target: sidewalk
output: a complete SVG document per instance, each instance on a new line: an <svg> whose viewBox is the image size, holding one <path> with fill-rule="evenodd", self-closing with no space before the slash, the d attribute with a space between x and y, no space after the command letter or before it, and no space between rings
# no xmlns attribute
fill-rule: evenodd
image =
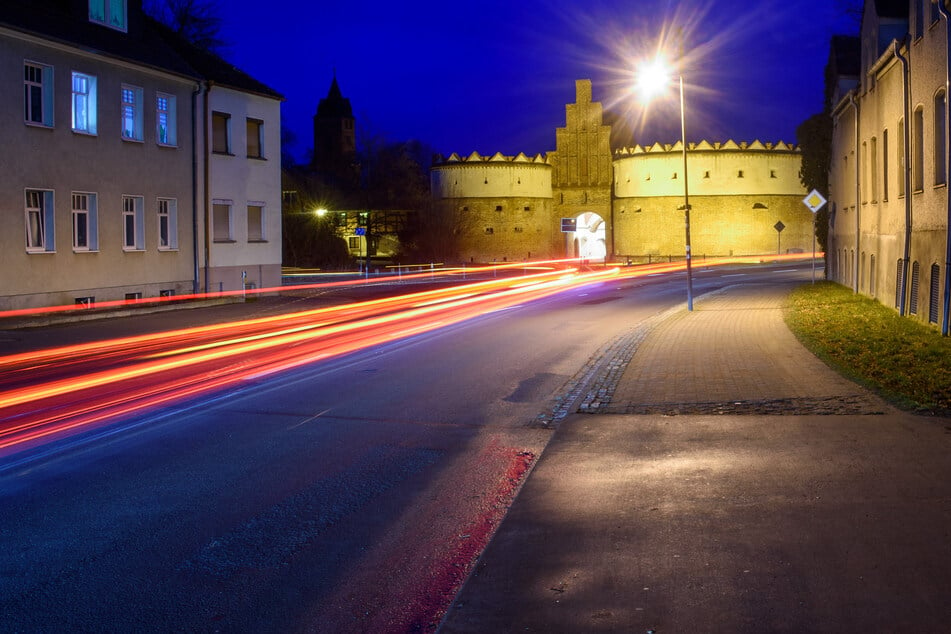
<svg viewBox="0 0 951 634"><path fill-rule="evenodd" d="M917 417L897 411L826 367L800 345L782 322L781 303L789 289L749 285L698 299L693 312L679 311L660 321L633 345L633 357L598 391L610 397L565 418L443 623L440 632L795 632L944 631L951 616L951 477L951 420Z"/></svg>

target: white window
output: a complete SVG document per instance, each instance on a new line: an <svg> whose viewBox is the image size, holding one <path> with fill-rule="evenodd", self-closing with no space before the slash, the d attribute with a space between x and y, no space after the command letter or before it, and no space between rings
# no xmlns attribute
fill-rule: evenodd
<svg viewBox="0 0 951 634"><path fill-rule="evenodd" d="M248 118L246 123L247 141L247 156L250 158L264 158L263 151L263 121L256 119Z"/></svg>
<svg viewBox="0 0 951 634"><path fill-rule="evenodd" d="M98 249L98 232L97 195L93 193L87 193L73 192L72 197L72 215L73 247L74 251L94 251Z"/></svg>
<svg viewBox="0 0 951 634"><path fill-rule="evenodd" d="M178 248L177 209L177 199L171 199L161 198L157 200L158 226L158 233L159 239L158 246L159 250L173 250Z"/></svg>
<svg viewBox="0 0 951 634"><path fill-rule="evenodd" d="M72 72L72 127L73 131L96 135L97 131L97 77L76 72Z"/></svg>
<svg viewBox="0 0 951 634"><path fill-rule="evenodd" d="M25 194L26 246L28 252L52 252L54 248L54 218L53 191L47 190L32 190L28 189Z"/></svg>
<svg viewBox="0 0 951 634"><path fill-rule="evenodd" d="M144 250L144 200L142 197L130 196L123 196L122 199L123 210L122 214L123 228L123 250Z"/></svg>
<svg viewBox="0 0 951 634"><path fill-rule="evenodd" d="M24 121L29 124L50 127L54 125L53 112L53 67L31 62L24 62Z"/></svg>
<svg viewBox="0 0 951 634"><path fill-rule="evenodd" d="M176 96L160 93L158 93L156 99L156 137L157 141L160 145L173 146L177 146Z"/></svg>
<svg viewBox="0 0 951 634"><path fill-rule="evenodd" d="M234 242L234 235L232 225L232 205L231 201L217 200L213 202L213 223L212 234L214 242Z"/></svg>
<svg viewBox="0 0 951 634"><path fill-rule="evenodd" d="M93 22L119 30L123 31L127 30L127 0L89 0L89 20Z"/></svg>
<svg viewBox="0 0 951 634"><path fill-rule="evenodd" d="M212 151L216 153L225 154L231 154L231 143L230 114L219 112L212 112Z"/></svg>
<svg viewBox="0 0 951 634"><path fill-rule="evenodd" d="M248 204L247 213L247 220L248 242L261 242L266 241L264 203L253 202Z"/></svg>
<svg viewBox="0 0 951 634"><path fill-rule="evenodd" d="M128 85L123 84L121 88L121 111L122 139L141 141L144 139L143 127L143 115L142 111L143 89Z"/></svg>

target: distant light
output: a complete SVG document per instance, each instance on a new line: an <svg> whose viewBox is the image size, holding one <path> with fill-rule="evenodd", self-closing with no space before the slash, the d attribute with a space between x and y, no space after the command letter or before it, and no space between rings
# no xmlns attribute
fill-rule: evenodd
<svg viewBox="0 0 951 634"><path fill-rule="evenodd" d="M322 217L329 212L328 211L328 210L324 208L319 208L314 212L318 217Z"/></svg>

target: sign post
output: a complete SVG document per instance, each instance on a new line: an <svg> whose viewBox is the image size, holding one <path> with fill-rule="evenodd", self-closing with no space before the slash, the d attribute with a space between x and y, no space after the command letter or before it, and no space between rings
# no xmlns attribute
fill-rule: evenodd
<svg viewBox="0 0 951 634"><path fill-rule="evenodd" d="M802 201L810 210L813 214L813 242L812 275L812 283L815 284L815 261L816 249L815 251L816 215L817 211L823 207L827 201L817 190L813 189Z"/></svg>

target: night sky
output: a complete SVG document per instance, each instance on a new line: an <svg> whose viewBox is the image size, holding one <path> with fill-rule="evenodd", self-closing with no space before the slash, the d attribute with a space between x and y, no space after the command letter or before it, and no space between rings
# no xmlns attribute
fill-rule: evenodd
<svg viewBox="0 0 951 634"><path fill-rule="evenodd" d="M687 135L690 140L795 141L795 128L806 118L821 109L823 73L832 33L856 34L858 25L843 9L849 0L561 0L379 1L277 0L271 3L230 0L221 4L226 59L285 95L283 123L297 137L291 153L302 158L312 145L311 120L320 99L326 95L334 73L357 118L358 144L367 135L392 141L419 140L439 153L543 153L555 149L554 128L565 125L564 104L574 101L575 79L592 79L595 99L610 107L631 126L634 143L673 142L679 138L679 109L673 92L644 109L630 90L636 60L652 56L661 41L676 54L682 38L687 107Z"/></svg>

